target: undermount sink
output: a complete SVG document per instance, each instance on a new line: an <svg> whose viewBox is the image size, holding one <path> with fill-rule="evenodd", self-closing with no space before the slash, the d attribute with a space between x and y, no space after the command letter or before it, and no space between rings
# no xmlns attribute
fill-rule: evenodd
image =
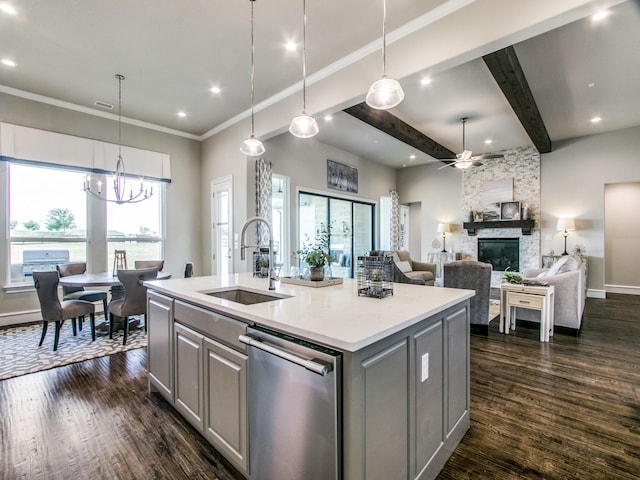
<svg viewBox="0 0 640 480"><path fill-rule="evenodd" d="M283 299L285 298L289 298L289 296L276 296L252 291L239 288L231 289L207 292L202 292L207 295L242 304L249 305Z"/></svg>

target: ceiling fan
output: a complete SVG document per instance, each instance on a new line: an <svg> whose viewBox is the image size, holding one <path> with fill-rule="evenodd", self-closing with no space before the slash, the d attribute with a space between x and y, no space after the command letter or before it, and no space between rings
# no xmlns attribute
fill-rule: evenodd
<svg viewBox="0 0 640 480"><path fill-rule="evenodd" d="M484 164L478 160L504 158L504 154L482 154L473 156L472 151L465 148L465 124L469 117L462 117L460 120L462 124L462 147L463 151L461 153L457 154L455 159L440 159L444 161L452 160L438 169L442 169L448 167L455 167L461 169L465 169L474 166L481 166Z"/></svg>

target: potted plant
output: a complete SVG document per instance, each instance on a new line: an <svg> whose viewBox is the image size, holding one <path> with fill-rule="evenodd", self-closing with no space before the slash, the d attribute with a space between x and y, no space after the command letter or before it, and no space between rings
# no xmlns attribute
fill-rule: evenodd
<svg viewBox="0 0 640 480"><path fill-rule="evenodd" d="M507 267L503 273L502 275L503 281L504 279L507 283L516 284L521 284L523 279L519 272L509 271L509 267Z"/></svg>
<svg viewBox="0 0 640 480"><path fill-rule="evenodd" d="M308 235L304 246L296 252L302 260L310 267L310 279L314 281L320 281L324 279L324 266L336 260L329 254L329 242L331 231L331 225L326 226L322 225L316 233L315 241L310 243Z"/></svg>

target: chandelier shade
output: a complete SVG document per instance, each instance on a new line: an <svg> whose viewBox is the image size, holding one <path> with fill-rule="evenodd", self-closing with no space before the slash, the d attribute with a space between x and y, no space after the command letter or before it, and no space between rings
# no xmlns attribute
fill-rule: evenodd
<svg viewBox="0 0 640 480"><path fill-rule="evenodd" d="M252 134L249 138L245 139L242 143L240 149L242 153L248 156L257 156L261 155L265 153L265 148L262 142L258 139Z"/></svg>

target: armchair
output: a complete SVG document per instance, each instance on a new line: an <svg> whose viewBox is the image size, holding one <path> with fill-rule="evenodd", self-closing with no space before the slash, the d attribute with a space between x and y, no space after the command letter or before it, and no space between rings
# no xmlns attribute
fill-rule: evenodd
<svg viewBox="0 0 640 480"><path fill-rule="evenodd" d="M471 328L474 333L488 334L489 319L490 297L492 264L471 260L459 260L444 265L444 287L467 289L475 291L475 296L470 299L470 322Z"/></svg>
<svg viewBox="0 0 640 480"><path fill-rule="evenodd" d="M408 251L402 251L398 250L393 252L394 266L394 282L399 283L406 283L422 285L433 286L435 282L436 272L436 264L432 263L428 263L412 260Z"/></svg>

